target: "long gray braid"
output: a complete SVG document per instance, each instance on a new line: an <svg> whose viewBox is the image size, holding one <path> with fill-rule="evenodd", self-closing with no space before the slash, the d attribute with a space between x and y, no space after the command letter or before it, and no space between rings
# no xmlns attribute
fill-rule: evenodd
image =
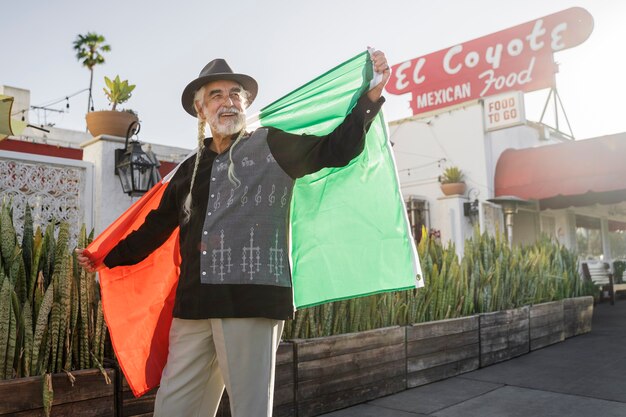
<svg viewBox="0 0 626 417"><path fill-rule="evenodd" d="M192 190L194 185L199 164L204 148L205 130L206 124L204 119L198 116L198 152L197 150L189 191L184 201L183 208L183 223L188 223L191 215L192 195Z"/></svg>

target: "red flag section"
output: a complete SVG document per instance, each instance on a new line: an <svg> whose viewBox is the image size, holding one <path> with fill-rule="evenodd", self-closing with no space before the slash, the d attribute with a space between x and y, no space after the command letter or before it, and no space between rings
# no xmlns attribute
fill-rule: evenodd
<svg viewBox="0 0 626 417"><path fill-rule="evenodd" d="M115 353L121 368L134 395L139 396L159 385L163 369L167 360L169 335L180 263L179 240L179 232L178 227L163 245L140 263L130 266L120 266L112 269L104 268L99 271L101 292L104 314ZM168 183L160 182L135 203L102 233L86 248L86 254L99 266L111 249L122 239L141 225L149 212L158 206Z"/></svg>

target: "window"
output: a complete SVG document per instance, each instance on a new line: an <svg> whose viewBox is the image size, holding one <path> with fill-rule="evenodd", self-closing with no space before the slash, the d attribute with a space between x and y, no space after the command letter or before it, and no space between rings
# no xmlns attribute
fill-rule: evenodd
<svg viewBox="0 0 626 417"><path fill-rule="evenodd" d="M422 233L422 227L429 228L428 203L426 200L413 196L411 196L405 203L413 237L416 242L420 241Z"/></svg>
<svg viewBox="0 0 626 417"><path fill-rule="evenodd" d="M602 259L603 255L602 239L600 219L586 216L576 215L576 230L577 250L583 259Z"/></svg>

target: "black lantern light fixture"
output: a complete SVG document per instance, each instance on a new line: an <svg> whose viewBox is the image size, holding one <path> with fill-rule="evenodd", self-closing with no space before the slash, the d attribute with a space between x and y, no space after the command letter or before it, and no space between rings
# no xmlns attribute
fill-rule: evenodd
<svg viewBox="0 0 626 417"><path fill-rule="evenodd" d="M133 121L127 130L125 148L115 150L115 173L119 176L123 191L130 196L139 196L145 193L161 179L158 169L159 163L152 151L148 153L144 152L138 139L133 140L129 142L131 136L136 136L140 130L140 125L137 121Z"/></svg>
<svg viewBox="0 0 626 417"><path fill-rule="evenodd" d="M464 216L468 217L469 220L472 225L479 219L480 213L480 203L478 199L480 192L477 188L471 188L468 192L468 196L470 201L463 203L463 208Z"/></svg>

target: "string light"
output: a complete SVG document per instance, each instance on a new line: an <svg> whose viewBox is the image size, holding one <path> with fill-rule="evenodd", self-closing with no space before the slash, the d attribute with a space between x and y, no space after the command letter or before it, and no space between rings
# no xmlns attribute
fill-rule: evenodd
<svg viewBox="0 0 626 417"><path fill-rule="evenodd" d="M44 110L44 119L46 119L46 112L50 112L63 113L69 112L70 106L69 99L77 95L89 90L88 88L76 92L70 95L67 95L61 98L53 100L45 104L40 105L36 106L32 104L29 109L18 110L10 115L13 116L21 113L21 120L25 122L25 112L32 110ZM66 102L65 109L55 109L51 107L64 101ZM93 102L91 110L93 111ZM37 112L38 117L40 112Z"/></svg>
<svg viewBox="0 0 626 417"><path fill-rule="evenodd" d="M412 175L411 174L411 170L415 170L427 167L428 166L435 164L440 168L441 168L441 164L442 162L446 162L446 158L441 158L436 161L427 163L422 165L412 167L399 170L397 171L400 172L404 172L406 171L408 176Z"/></svg>

